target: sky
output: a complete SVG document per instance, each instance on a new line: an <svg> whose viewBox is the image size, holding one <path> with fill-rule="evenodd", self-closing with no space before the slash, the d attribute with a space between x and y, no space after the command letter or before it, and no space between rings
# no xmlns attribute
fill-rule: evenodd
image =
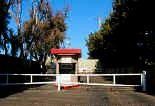
<svg viewBox="0 0 155 106"><path fill-rule="evenodd" d="M86 40L91 32L94 32L98 30L99 29L98 24L98 17L99 17L104 21L109 15L112 11L112 0L47 0L49 1L51 5L53 10L56 11L63 10L66 5L69 6L69 11L68 16L66 20L67 28L66 35L69 39L70 38L71 47L74 48L80 48L82 51L82 58L85 58L85 60L88 56L88 50L86 44ZM27 20L29 17L28 11L31 9L31 0L23 0L23 11L22 16L25 18L22 20ZM13 26L12 23L9 25Z"/></svg>
<svg viewBox="0 0 155 106"><path fill-rule="evenodd" d="M52 0L52 5L53 9L59 9L63 8L65 4L69 5L70 10L68 16L67 20L66 21L68 28L66 32L66 36L70 38L71 46L71 47L76 48L81 48L82 52L82 58L87 58L88 56L88 50L86 46L86 40L91 32L94 32L98 30L99 29L98 24L98 17L101 17L102 20L105 20L109 15L112 11L112 0Z"/></svg>

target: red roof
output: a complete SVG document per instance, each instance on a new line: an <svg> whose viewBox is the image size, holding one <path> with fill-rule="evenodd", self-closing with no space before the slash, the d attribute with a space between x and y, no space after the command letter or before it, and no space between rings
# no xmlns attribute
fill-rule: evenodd
<svg viewBox="0 0 155 106"><path fill-rule="evenodd" d="M62 55L79 55L80 57L81 53L81 49L68 48L58 49L52 48L51 50L51 54Z"/></svg>

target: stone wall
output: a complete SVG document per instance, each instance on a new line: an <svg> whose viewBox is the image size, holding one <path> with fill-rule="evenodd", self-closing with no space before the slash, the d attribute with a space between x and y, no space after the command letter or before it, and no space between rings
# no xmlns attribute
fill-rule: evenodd
<svg viewBox="0 0 155 106"><path fill-rule="evenodd" d="M78 73L94 73L97 68L98 68L98 64L99 60L97 59L79 59L78 62Z"/></svg>

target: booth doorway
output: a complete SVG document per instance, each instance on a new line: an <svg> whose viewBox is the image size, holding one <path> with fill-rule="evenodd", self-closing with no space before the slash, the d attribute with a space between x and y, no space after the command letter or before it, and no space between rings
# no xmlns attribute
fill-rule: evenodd
<svg viewBox="0 0 155 106"><path fill-rule="evenodd" d="M59 70L60 74L75 74L75 63L59 63Z"/></svg>

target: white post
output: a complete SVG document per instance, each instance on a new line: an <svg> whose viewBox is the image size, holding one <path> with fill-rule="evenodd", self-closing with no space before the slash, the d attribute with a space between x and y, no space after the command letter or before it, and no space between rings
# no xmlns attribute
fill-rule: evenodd
<svg viewBox="0 0 155 106"><path fill-rule="evenodd" d="M8 73L6 76L6 83L8 86Z"/></svg>
<svg viewBox="0 0 155 106"><path fill-rule="evenodd" d="M143 73L141 73L141 88L143 85Z"/></svg>
<svg viewBox="0 0 155 106"><path fill-rule="evenodd" d="M32 75L30 75L30 82L32 85L33 80Z"/></svg>
<svg viewBox="0 0 155 106"><path fill-rule="evenodd" d="M87 73L87 84L89 84L89 75Z"/></svg>
<svg viewBox="0 0 155 106"><path fill-rule="evenodd" d="M117 84L116 83L116 76L117 75L113 74L113 85Z"/></svg>
<svg viewBox="0 0 155 106"><path fill-rule="evenodd" d="M58 91L62 90L61 89L61 78L60 74L57 74L57 79L58 77L57 81Z"/></svg>
<svg viewBox="0 0 155 106"><path fill-rule="evenodd" d="M142 91L146 91L146 71L143 71L142 78Z"/></svg>

